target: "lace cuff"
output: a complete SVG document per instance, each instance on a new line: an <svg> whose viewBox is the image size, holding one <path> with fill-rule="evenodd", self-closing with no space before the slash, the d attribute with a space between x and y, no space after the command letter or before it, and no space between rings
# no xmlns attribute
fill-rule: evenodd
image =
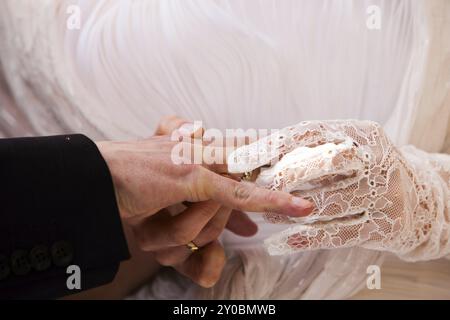
<svg viewBox="0 0 450 320"><path fill-rule="evenodd" d="M400 149L401 152L415 172L415 185L419 200L410 222L414 225L410 229L416 233L416 238L422 238L411 250L398 255L401 259L411 261L436 259L446 256L450 259L450 225L450 155L444 154L433 154L427 153L412 146L406 146Z"/></svg>

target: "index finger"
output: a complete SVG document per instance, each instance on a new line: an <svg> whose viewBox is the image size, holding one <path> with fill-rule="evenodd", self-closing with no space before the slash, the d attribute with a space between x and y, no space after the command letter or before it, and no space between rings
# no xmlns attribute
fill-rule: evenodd
<svg viewBox="0 0 450 320"><path fill-rule="evenodd" d="M284 215L299 217L305 216L312 212L314 204L302 198L293 196L288 193L280 191L274 191L261 188L249 182L239 182L216 174L206 169L202 168L200 172L200 177L198 180L200 190L204 190L205 195L208 199L212 199L227 207L242 211L257 212L272 212Z"/></svg>

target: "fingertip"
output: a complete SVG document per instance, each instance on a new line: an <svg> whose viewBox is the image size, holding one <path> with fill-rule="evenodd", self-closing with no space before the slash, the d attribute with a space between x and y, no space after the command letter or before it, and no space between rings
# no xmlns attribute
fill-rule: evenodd
<svg viewBox="0 0 450 320"><path fill-rule="evenodd" d="M196 139L198 138L202 138L204 134L204 128L196 123L189 122L185 122L178 128L178 132L183 136L192 138Z"/></svg>
<svg viewBox="0 0 450 320"><path fill-rule="evenodd" d="M253 226L251 227L249 227L248 233L244 236L250 237L256 235L259 229L257 225L258 224L253 223Z"/></svg>
<svg viewBox="0 0 450 320"><path fill-rule="evenodd" d="M214 286L219 280L226 262L226 258L225 251L217 240L214 240L209 246L207 253L208 257L204 260L204 269L202 273L199 278L199 283L202 287L209 288Z"/></svg>
<svg viewBox="0 0 450 320"><path fill-rule="evenodd" d="M227 229L229 230L237 235L245 237L250 237L254 235L258 232L258 228L257 224L250 219L247 214L237 210L233 210L229 220L227 224Z"/></svg>
<svg viewBox="0 0 450 320"><path fill-rule="evenodd" d="M199 280L199 285L203 287L204 288L212 288L220 279L220 274L216 275L218 276L209 277L211 278L203 279Z"/></svg>
<svg viewBox="0 0 450 320"><path fill-rule="evenodd" d="M252 220L248 219L246 223L245 228L243 228L243 232L240 234L245 237L250 237L255 235L258 231L258 225L254 222Z"/></svg>
<svg viewBox="0 0 450 320"><path fill-rule="evenodd" d="M305 199L299 197L293 196L292 195L291 201L294 206L301 208L312 208L313 206L312 202L309 201Z"/></svg>
<svg viewBox="0 0 450 320"><path fill-rule="evenodd" d="M295 216L299 216L301 217L309 215L313 210L314 208L314 203L305 199L298 197L292 196L291 199L291 203L292 213L291 215Z"/></svg>
<svg viewBox="0 0 450 320"><path fill-rule="evenodd" d="M172 134L173 131L176 130L186 123L187 123L191 122L187 120L182 118L175 115L170 115L162 118L159 123L155 133L157 135L168 135Z"/></svg>
<svg viewBox="0 0 450 320"><path fill-rule="evenodd" d="M251 224L246 225L248 226L243 227L237 231L236 230L232 230L232 232L240 236L245 237L251 237L258 233L258 226L254 223Z"/></svg>

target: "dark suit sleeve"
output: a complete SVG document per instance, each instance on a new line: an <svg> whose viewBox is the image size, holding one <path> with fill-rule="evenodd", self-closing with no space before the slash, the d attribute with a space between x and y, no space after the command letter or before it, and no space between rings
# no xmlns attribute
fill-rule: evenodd
<svg viewBox="0 0 450 320"><path fill-rule="evenodd" d="M76 289L70 291L67 284L71 287L77 284L77 272L68 274L67 266L77 265L80 269L81 291L112 282L120 262L130 258L119 215L111 176L108 167L96 146L91 140L82 135L61 136L32 138L0 139L0 299L55 298L80 291Z"/></svg>

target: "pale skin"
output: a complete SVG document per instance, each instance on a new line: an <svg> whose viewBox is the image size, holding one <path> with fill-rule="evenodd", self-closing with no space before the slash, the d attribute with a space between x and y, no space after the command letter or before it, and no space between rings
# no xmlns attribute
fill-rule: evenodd
<svg viewBox="0 0 450 320"><path fill-rule="evenodd" d="M172 162L170 156L172 149L178 141L171 141L170 135L176 130L182 136L200 134L185 130L190 127L188 121L172 116L161 121L154 136L143 140L126 142L98 142L97 146L106 161L112 176L119 210L131 255L131 259L122 263L114 281L107 285L72 296L74 298L122 298L129 294L140 285L148 281L161 265L172 267L202 287L211 287L218 281L226 260L224 250L217 239L225 228L241 236L253 236L257 231L257 227L244 212L274 212L292 217L306 216L313 210L312 203L284 192L266 190L245 182L240 182L238 177L226 175L226 164L209 166L203 165L179 165ZM173 216L165 208L182 203L187 207L180 214ZM192 253L185 244L192 241L201 249Z"/></svg>

